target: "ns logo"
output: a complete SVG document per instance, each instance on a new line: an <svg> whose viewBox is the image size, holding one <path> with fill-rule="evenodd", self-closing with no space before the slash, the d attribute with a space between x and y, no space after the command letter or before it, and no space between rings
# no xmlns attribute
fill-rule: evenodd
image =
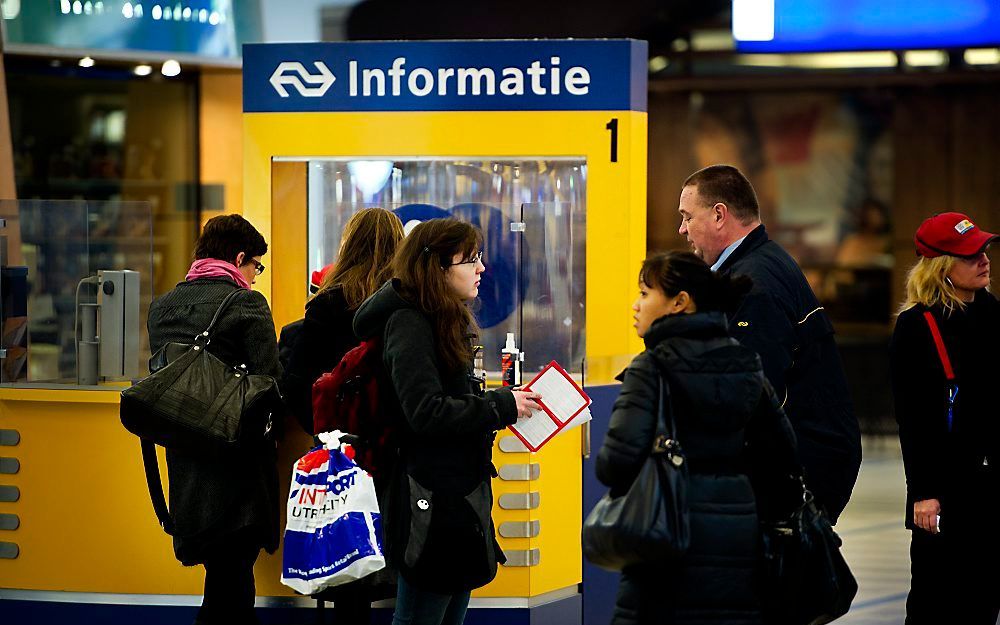
<svg viewBox="0 0 1000 625"><path fill-rule="evenodd" d="M316 61L312 62L318 73L312 74L300 62L281 62L272 74L269 81L281 98L290 97L286 87L292 87L303 97L322 97L337 78L322 61Z"/></svg>

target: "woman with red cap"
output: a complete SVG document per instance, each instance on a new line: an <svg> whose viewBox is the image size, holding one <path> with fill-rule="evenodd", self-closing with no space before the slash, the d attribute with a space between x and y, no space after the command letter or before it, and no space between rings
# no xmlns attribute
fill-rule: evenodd
<svg viewBox="0 0 1000 625"><path fill-rule="evenodd" d="M906 277L906 299L897 318L890 348L892 386L907 484L906 527L911 530L911 586L906 605L906 624L949 623L995 625L1000 604L996 586L996 566L1000 559L1000 535L995 528L1000 510L997 466L1000 425L995 397L997 380L996 360L1000 347L1000 302L987 290L990 284L990 261L985 251L1000 236L981 230L965 214L943 213L925 220L914 235L919 260Z"/></svg>

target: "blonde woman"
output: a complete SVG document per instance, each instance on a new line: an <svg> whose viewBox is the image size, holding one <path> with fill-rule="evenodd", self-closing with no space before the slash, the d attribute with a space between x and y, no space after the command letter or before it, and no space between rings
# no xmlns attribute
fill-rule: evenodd
<svg viewBox="0 0 1000 625"><path fill-rule="evenodd" d="M911 586L907 602L906 624L933 623L995 624L1000 607L995 567L984 569L982 564L1000 562L997 525L1000 490L997 473L1000 415L996 400L998 378L996 364L1000 346L1000 302L989 292L990 264L986 249L1000 236L979 229L968 216L958 213L943 213L925 220L914 236L919 260L907 275L906 300L897 318L890 349L892 385L907 484L906 525L911 531Z"/></svg>

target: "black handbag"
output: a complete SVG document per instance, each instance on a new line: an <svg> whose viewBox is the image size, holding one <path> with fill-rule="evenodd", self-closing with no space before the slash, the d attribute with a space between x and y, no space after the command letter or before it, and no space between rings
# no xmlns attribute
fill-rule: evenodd
<svg viewBox="0 0 1000 625"><path fill-rule="evenodd" d="M195 337L193 344L167 343L150 359L151 374L121 393L120 418L126 429L139 437L147 485L157 518L166 533L174 536L175 528L165 501L154 445L191 454L206 456L250 448L268 440L274 424L275 412L281 406L281 396L274 377L247 373L246 365L230 366L204 349L210 342L214 325L241 290L237 288L223 300L205 331Z"/></svg>
<svg viewBox="0 0 1000 625"><path fill-rule="evenodd" d="M858 590L858 585L840 550L842 542L821 510L815 505L811 493L803 487L803 503L787 521L762 526L765 572L765 613L767 621L789 625L824 625L847 613Z"/></svg>
<svg viewBox="0 0 1000 625"><path fill-rule="evenodd" d="M667 404L665 382L660 375L657 429L652 448L638 475L625 494L616 498L606 493L586 518L582 530L582 544L584 556L592 563L608 570L619 571L630 565L654 561L661 562L679 558L687 551L690 541L690 533L687 497L688 474L686 459L677 439L673 411Z"/></svg>
<svg viewBox="0 0 1000 625"><path fill-rule="evenodd" d="M237 288L223 300L206 330L197 336L192 344L168 343L151 358L152 373L121 393L120 418L125 428L145 441L171 449L193 454L210 455L260 443L267 437L274 423L274 414L281 404L281 397L275 379L270 376L249 373L245 365L230 366L206 350L211 341L213 328L224 311L239 293Z"/></svg>

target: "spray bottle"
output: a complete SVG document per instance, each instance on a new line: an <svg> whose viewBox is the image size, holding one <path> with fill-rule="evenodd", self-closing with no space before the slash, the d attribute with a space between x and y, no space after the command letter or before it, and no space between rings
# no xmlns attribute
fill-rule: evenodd
<svg viewBox="0 0 1000 625"><path fill-rule="evenodd" d="M501 351L501 377L503 386L519 386L521 383L521 362L520 358L521 354L515 345L514 333L506 333L506 345Z"/></svg>

